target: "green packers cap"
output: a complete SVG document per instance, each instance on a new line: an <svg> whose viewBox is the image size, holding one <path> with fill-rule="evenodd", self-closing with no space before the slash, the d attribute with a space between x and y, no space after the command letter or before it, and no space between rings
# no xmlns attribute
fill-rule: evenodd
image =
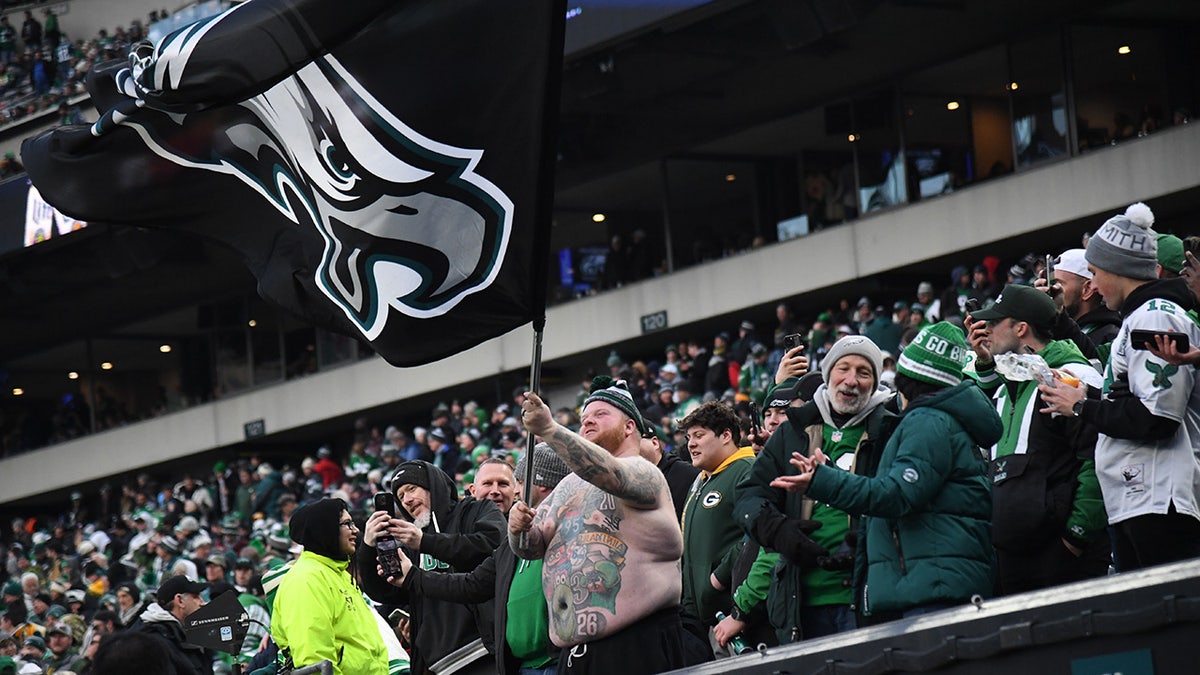
<svg viewBox="0 0 1200 675"><path fill-rule="evenodd" d="M953 324L943 321L924 328L902 352L897 363L897 372L919 381L944 386L953 386L962 381L962 371L969 349L962 330Z"/></svg>
<svg viewBox="0 0 1200 675"><path fill-rule="evenodd" d="M1004 287L993 306L971 313L972 319L988 321L1005 318L1011 318L1040 327L1051 327L1056 323L1057 308L1053 300L1044 292L1033 287L1016 284L1009 284Z"/></svg>

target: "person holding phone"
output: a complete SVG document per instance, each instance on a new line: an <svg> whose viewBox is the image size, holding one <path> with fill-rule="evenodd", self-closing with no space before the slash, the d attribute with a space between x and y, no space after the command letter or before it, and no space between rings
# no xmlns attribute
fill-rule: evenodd
<svg viewBox="0 0 1200 675"><path fill-rule="evenodd" d="M1011 284L1005 287L994 306L969 314L970 343L976 355L975 376L981 389L994 399L1004 425L1004 436L988 448L992 489L992 540L997 552L997 594L1006 595L1106 575L1111 551L1106 516L1092 458L1096 441L1096 429L1073 417L1035 414L1043 405L1035 380L1008 379L996 368L994 357L1005 354L1038 354L1050 368L1086 383L1095 398L1103 384L1100 375L1073 341L1050 339L1059 311L1047 293L1026 286Z"/></svg>
<svg viewBox="0 0 1200 675"><path fill-rule="evenodd" d="M397 515L377 510L368 518L356 560L362 587L373 600L388 605L408 605L411 609L412 649L410 653L413 672L437 671L445 667L444 660L464 657L469 664L458 673L493 672L495 662L487 655L491 652L493 611L491 602L470 606L428 598L391 585L379 573L379 537L390 535L400 542L407 556L425 570L468 572L488 558L503 540L506 529L504 517L493 502L468 496L460 498L452 478L432 463L417 460L401 463L387 484L398 504ZM459 650L469 646L466 658Z"/></svg>
<svg viewBox="0 0 1200 675"><path fill-rule="evenodd" d="M1166 362L1147 349L1134 349L1133 330L1185 333L1191 345L1200 342L1200 328L1188 314L1196 302L1183 279L1158 279L1157 242L1152 211L1141 202L1105 222L1088 243L1085 256L1096 288L1109 308L1120 312L1124 321L1113 345L1105 373L1106 391L1102 400L1087 400L1082 387L1040 387L1045 413L1079 417L1097 428L1096 467L1114 540L1114 559L1119 572L1200 556L1200 400L1200 370Z"/></svg>

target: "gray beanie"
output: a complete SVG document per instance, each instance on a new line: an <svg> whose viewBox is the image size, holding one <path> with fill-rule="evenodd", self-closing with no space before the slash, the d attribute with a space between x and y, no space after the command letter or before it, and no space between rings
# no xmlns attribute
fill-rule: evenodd
<svg viewBox="0 0 1200 675"><path fill-rule="evenodd" d="M1157 278L1157 235L1151 228L1154 222L1154 215L1148 206L1140 202L1132 205L1122 214L1108 219L1090 239L1086 249L1085 258L1089 264L1121 277L1140 280L1152 280Z"/></svg>
<svg viewBox="0 0 1200 675"><path fill-rule="evenodd" d="M822 376L825 383L828 384L830 374L837 361L848 355L858 355L864 357L871 364L876 382L878 385L879 374L882 369L882 353L877 345L870 339L861 335L848 335L836 341L822 360L821 365Z"/></svg>
<svg viewBox="0 0 1200 675"><path fill-rule="evenodd" d="M540 486L553 489L571 470L549 445L543 442L535 445L533 450L534 462L533 484ZM518 480L523 480L526 472L526 455L523 453L517 464L514 472Z"/></svg>

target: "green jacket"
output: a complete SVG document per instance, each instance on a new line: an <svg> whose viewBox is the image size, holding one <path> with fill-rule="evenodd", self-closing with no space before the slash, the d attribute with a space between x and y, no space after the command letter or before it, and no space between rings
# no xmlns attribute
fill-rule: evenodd
<svg viewBox="0 0 1200 675"><path fill-rule="evenodd" d="M715 623L715 612L729 612L731 599L730 590L719 591L712 587L710 576L723 563L727 565L738 555L743 534L734 519L733 512L737 486L753 466L754 456L752 449L744 448L734 452L712 475L698 474L686 499L681 522L684 544L682 560L683 571L682 606L709 625Z"/></svg>
<svg viewBox="0 0 1200 675"><path fill-rule="evenodd" d="M808 496L864 517L863 529L867 538L865 551L867 574L859 599L863 613L898 611L926 604L964 602L974 595L989 596L993 587L994 565L990 526L991 502L987 466L978 447L993 445L1003 432L1000 418L975 383L967 381L910 403L884 449L874 478L818 466L808 491Z"/></svg>
<svg viewBox="0 0 1200 675"><path fill-rule="evenodd" d="M288 649L296 667L312 665L326 659L332 661L335 675L388 675L388 654L373 613L347 571L349 561L337 561L305 550L282 580L275 595L271 629L271 635L281 650Z"/></svg>

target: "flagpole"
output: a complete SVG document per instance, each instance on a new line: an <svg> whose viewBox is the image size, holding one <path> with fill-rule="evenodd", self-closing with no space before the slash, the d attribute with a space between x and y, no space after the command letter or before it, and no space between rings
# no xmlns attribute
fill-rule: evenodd
<svg viewBox="0 0 1200 675"><path fill-rule="evenodd" d="M545 318L544 314L534 322L534 334L533 349L530 373L530 381L529 390L541 396L540 385L543 335L545 323ZM527 505L532 506L531 497L534 487L533 481L534 471L534 448L536 443L534 435L527 430L525 457L526 463L524 474L521 478L524 482L523 499Z"/></svg>
<svg viewBox="0 0 1200 675"><path fill-rule="evenodd" d="M531 285L534 313L534 342L530 373L530 391L542 395L540 387L543 333L545 329L550 251L551 225L553 218L555 175L557 164L557 143L565 28L567 0L555 0L550 11L551 28L546 46L548 63L545 75L545 95L542 102L542 145L539 160L539 197L535 214L540 235L535 238L532 256L533 263ZM533 489L535 436L527 431L523 499L530 506ZM525 533L521 534L521 543L525 542Z"/></svg>

